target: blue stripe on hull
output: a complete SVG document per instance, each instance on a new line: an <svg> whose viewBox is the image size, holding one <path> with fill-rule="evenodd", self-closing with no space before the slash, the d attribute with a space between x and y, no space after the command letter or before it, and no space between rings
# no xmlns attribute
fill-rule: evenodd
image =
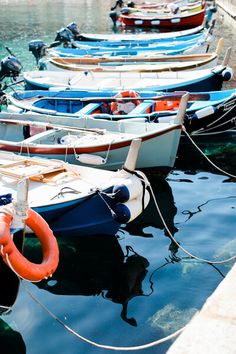
<svg viewBox="0 0 236 354"><path fill-rule="evenodd" d="M96 194L91 197L84 198L78 201L68 202L57 205L34 208L48 223L56 236L63 236L76 235L81 236L97 234L115 234L118 230L120 226L113 218L110 210L106 204L98 194Z"/></svg>

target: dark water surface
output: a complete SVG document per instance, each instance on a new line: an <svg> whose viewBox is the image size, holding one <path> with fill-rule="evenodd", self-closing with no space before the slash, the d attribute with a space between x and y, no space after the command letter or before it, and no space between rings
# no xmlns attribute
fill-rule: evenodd
<svg viewBox="0 0 236 354"><path fill-rule="evenodd" d="M157 340L174 332L186 324L196 311L200 309L206 299L214 290L232 266L233 262L215 266L192 260L170 240L157 211L155 204L151 202L144 214L132 224L120 230L117 237L94 237L70 239L66 237L59 240L60 254L60 266L51 280L33 284L23 283L20 287L19 295L11 313L0 317L0 354L45 354L49 353L68 354L112 353L112 350L97 348L93 345L85 342L71 333L56 320L55 315L65 324L81 335L97 343L114 346L138 346ZM154 176L150 177L151 184L160 209L170 230L182 247L199 257L214 261L228 258L236 253L235 227L236 223L236 196L235 183L225 175L217 173L204 159L188 151L187 145L183 152L184 160L179 156L175 170L169 175L167 180L160 180ZM0 1L0 59L7 55L5 46L9 47L22 62L25 70L34 68L35 63L32 54L28 52L28 41L41 38L47 44L53 41L57 30L73 21L77 22L83 32L112 32L112 25L108 15L111 1L97 0L64 1L54 0ZM227 140L215 147L215 162L221 167L235 174L235 143ZM35 239L27 239L25 246L26 255L34 260L40 259L40 248ZM146 354L165 353L173 341L169 341L158 346L140 351ZM222 26L215 35L225 34L228 41L231 35L231 29ZM47 312L32 296L47 307L52 313ZM26 291L25 284L31 294Z"/></svg>

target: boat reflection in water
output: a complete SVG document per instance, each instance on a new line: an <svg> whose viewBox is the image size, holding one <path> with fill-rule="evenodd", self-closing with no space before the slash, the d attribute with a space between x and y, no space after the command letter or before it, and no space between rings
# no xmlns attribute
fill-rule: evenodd
<svg viewBox="0 0 236 354"><path fill-rule="evenodd" d="M126 322L133 326L137 326L136 319L128 317L128 304L131 299L138 296L145 296L142 287L142 283L146 276L148 271L149 263L148 259L138 253L130 246L121 245L118 237L114 235L97 235L93 236L70 238L58 238L60 253L60 264L50 280L45 280L35 284L40 288L48 291L54 294L65 295L81 295L88 296L101 295L104 299L108 299L116 303L121 304L121 318ZM156 176L149 179L155 178L155 183L154 193L162 213L172 234L178 230L174 225L174 219L177 209L174 204L174 201L171 189L167 181ZM158 215L154 202L152 200L149 210L144 212L143 216L128 225L126 229L131 235L148 236L142 230L147 226L152 226L164 230L166 237L168 233ZM25 255L34 259L34 262L39 262L41 257L39 244L37 246L37 240L27 238L25 244ZM178 249L172 241L169 248L173 261L178 260L176 253ZM151 234L147 237L153 237ZM158 193L155 189L158 188Z"/></svg>
<svg viewBox="0 0 236 354"><path fill-rule="evenodd" d="M19 279L16 275L6 264L3 260L1 256L0 257L0 277L1 281L0 302L0 315L5 314L6 314L10 311L16 300L18 293L20 282L19 284ZM22 231L21 231L14 233L14 242L18 250L22 251L23 247L24 235Z"/></svg>
<svg viewBox="0 0 236 354"><path fill-rule="evenodd" d="M148 260L135 252L131 247L127 247L127 253L125 256L116 235L94 235L93 236L79 237L68 239L68 237L58 239L60 254L60 264L50 280L44 280L36 284L40 288L55 294L64 295L79 295L90 296L99 295L114 302L122 304L121 314L121 318L128 323L135 326L136 322L134 318L127 318L128 303L133 297L143 295L142 286L142 282L146 275L149 264ZM26 257L30 255L34 258L34 261L40 260L40 247L35 246L36 239L26 239L25 253Z"/></svg>
<svg viewBox="0 0 236 354"><path fill-rule="evenodd" d="M146 237L154 237L153 233L146 233L144 229L150 226L164 231L165 236L169 237L169 231L173 237L178 230L178 229L175 225L174 220L177 210L172 192L171 186L169 185L168 180L162 178L151 174L148 178L152 188L159 210L158 212L153 196L151 198L148 206L141 215L129 224L126 225L124 229L131 235ZM170 239L169 249L171 253L171 258L176 261L180 259L175 255L178 251L178 247L175 242ZM166 226L164 225L163 220L166 224Z"/></svg>

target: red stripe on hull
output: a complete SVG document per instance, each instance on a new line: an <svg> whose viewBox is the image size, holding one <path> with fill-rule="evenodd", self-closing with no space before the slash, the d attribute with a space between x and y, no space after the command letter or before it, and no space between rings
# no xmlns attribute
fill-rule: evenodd
<svg viewBox="0 0 236 354"><path fill-rule="evenodd" d="M68 155L73 154L73 156L76 151L76 154L101 152L105 151L118 149L130 146L132 139L119 143L115 143L110 146L110 144L92 147L66 147L68 148L63 147L59 147L55 148L51 144L50 148L46 147L35 146L25 145L26 146L20 145L13 145L9 143L4 143L0 141L0 149L6 151L18 153L30 154L37 155L37 154L44 155ZM164 135L170 131L182 129L182 125L178 125L160 132L154 133L150 135L142 137L142 141L145 141L153 139L159 136Z"/></svg>

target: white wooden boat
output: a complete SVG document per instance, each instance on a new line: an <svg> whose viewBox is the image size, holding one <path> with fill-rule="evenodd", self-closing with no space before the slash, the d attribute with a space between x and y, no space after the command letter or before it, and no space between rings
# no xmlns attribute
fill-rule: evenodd
<svg viewBox="0 0 236 354"><path fill-rule="evenodd" d="M73 89L84 91L94 91L115 90L119 91L130 90L143 91L141 90L172 91L212 91L221 90L223 81L232 79L232 69L223 62L222 65L215 66L211 69L193 70L194 71L185 70L173 72L168 71L164 72L113 72L112 74L108 72L101 72L83 71L76 73L72 71L32 71L23 73L26 90L43 90L47 90L53 87Z"/></svg>
<svg viewBox="0 0 236 354"><path fill-rule="evenodd" d="M222 47L223 39L222 37L219 41L215 52L203 54L176 55L170 56L163 55L146 57L137 57L133 56L129 57L111 57L107 58L103 57L83 57L79 58L53 57L48 57L46 64L48 70L60 70L81 71L85 71L114 72L127 72L131 71L142 72L154 72L175 71L212 68L217 65L219 57Z"/></svg>
<svg viewBox="0 0 236 354"><path fill-rule="evenodd" d="M164 39L177 37L180 38L184 36L190 35L204 31L204 27L205 26L201 25L192 28L183 30L167 32L159 33L141 32L143 33L112 33L108 34L98 33L81 33L80 36L85 40L106 41L104 40L111 41L132 41L152 39L156 40L157 39Z"/></svg>
<svg viewBox="0 0 236 354"><path fill-rule="evenodd" d="M2 151L0 153L0 184L1 194L10 195L14 202L17 198L18 185L29 179L27 199L28 206L42 216L49 225L55 236L77 236L115 234L122 223L129 222L138 216L148 204L150 197L146 189L148 182L144 174L140 172L139 176L135 172L135 165L141 141L134 141L125 162L124 169L115 172L96 169L89 167L73 165L57 160L44 159L36 157L22 156ZM3 245L2 256L6 253L5 245ZM26 232L30 232L28 226Z"/></svg>
<svg viewBox="0 0 236 354"><path fill-rule="evenodd" d="M134 119L115 121L110 121L89 116L78 119L74 118L42 115L38 114L9 114L2 112L0 115L0 146L1 150L52 158L79 164L87 163L97 167L101 167L114 170L121 167L124 163L131 141L138 138L142 140L142 144L137 161L137 168L155 169L157 173L166 175L174 165L178 148L182 126L187 104L188 94L183 96L178 113L174 121L160 124L145 122L145 119L138 120Z"/></svg>

